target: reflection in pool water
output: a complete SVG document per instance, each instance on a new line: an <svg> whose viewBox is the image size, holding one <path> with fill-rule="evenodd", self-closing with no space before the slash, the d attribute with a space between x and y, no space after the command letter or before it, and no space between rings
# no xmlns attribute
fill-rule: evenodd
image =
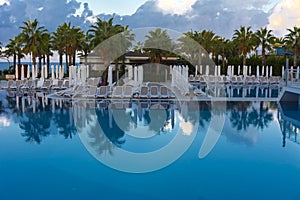
<svg viewBox="0 0 300 200"><path fill-rule="evenodd" d="M85 102L84 117L73 112L80 112L73 109L73 102L61 100L46 99L42 94L23 97L8 97L1 92L0 118L10 121L0 128L0 199L79 199L90 198L117 199L121 198L130 199L140 198L147 199L300 199L300 193L297 188L300 182L299 133L299 115L295 109L277 105L273 102L227 102L227 110L213 113L225 117L225 125L218 143L208 156L203 159L198 158L199 150L211 121L212 114L210 102L200 102L197 111L191 106L188 112L183 112L175 102L160 102L161 107L151 107L151 102L141 102L137 101L121 102L122 109L106 101L92 102ZM184 138L195 137L192 144L180 158L167 167L152 173L140 174L131 174L119 172L111 169L100 163L86 150L84 141L80 140L83 132L94 134L85 134L91 148L99 155L114 157L118 149L129 151L137 154L155 151L171 143L178 134ZM90 130L80 130L77 123L83 127L94 128L86 124L100 123L104 134ZM130 131L137 129L151 130L149 134L141 134ZM120 121L117 116L125 116L128 121ZM159 112L162 119L153 119ZM152 120L157 120L159 125L151 124ZM76 116L84 119L76 122ZM189 131L198 125L197 130ZM198 114L198 119L194 120Z"/></svg>

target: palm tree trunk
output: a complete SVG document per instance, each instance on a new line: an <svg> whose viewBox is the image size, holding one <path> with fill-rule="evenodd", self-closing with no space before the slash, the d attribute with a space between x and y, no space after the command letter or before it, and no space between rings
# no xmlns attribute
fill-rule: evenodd
<svg viewBox="0 0 300 200"><path fill-rule="evenodd" d="M265 48L263 44L262 46L262 66L266 65L265 64Z"/></svg>
<svg viewBox="0 0 300 200"><path fill-rule="evenodd" d="M70 66L69 65L68 58L68 54L66 53L65 55L66 67ZM61 66L62 66L62 65L61 64Z"/></svg>
<svg viewBox="0 0 300 200"><path fill-rule="evenodd" d="M13 64L15 68L16 64L16 58L17 60L16 56L17 58L16 53L14 53L13 56L13 63L15 64Z"/></svg>
<svg viewBox="0 0 300 200"><path fill-rule="evenodd" d="M293 61L293 66L296 67L297 65L297 58L298 52L297 45L294 50L294 53L293 58L294 56Z"/></svg>
<svg viewBox="0 0 300 200"><path fill-rule="evenodd" d="M61 67L63 64L63 54L59 54L59 63Z"/></svg>
<svg viewBox="0 0 300 200"><path fill-rule="evenodd" d="M49 72L50 66L50 54L47 54L47 59L46 63L47 61L47 67Z"/></svg>
<svg viewBox="0 0 300 200"><path fill-rule="evenodd" d="M18 65L21 65L21 56L18 56Z"/></svg>
<svg viewBox="0 0 300 200"><path fill-rule="evenodd" d="M247 54L248 53L244 52L243 57L243 66L246 66L246 60Z"/></svg>

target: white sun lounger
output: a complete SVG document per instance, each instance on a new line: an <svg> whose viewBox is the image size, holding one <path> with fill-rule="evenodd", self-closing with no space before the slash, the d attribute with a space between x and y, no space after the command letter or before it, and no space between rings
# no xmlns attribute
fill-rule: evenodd
<svg viewBox="0 0 300 200"><path fill-rule="evenodd" d="M151 86L150 89L150 98L157 98L155 99L159 98L158 86Z"/></svg>
<svg viewBox="0 0 300 200"><path fill-rule="evenodd" d="M100 87L96 96L96 97L101 98L107 98L108 94L108 87L106 86L100 86Z"/></svg>
<svg viewBox="0 0 300 200"><path fill-rule="evenodd" d="M142 98L148 98L149 96L149 88L146 86L142 86L140 92L139 97Z"/></svg>

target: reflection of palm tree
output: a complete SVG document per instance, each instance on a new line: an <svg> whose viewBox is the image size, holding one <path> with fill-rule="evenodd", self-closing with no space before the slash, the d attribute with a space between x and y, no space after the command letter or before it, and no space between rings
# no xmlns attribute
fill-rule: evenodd
<svg viewBox="0 0 300 200"><path fill-rule="evenodd" d="M251 123L256 127L262 130L267 127L268 127L268 125L273 119L273 115L269 112L269 108L268 107L266 108L261 107L259 111L259 113L254 107L253 109L249 116L251 120Z"/></svg>
<svg viewBox="0 0 300 200"><path fill-rule="evenodd" d="M25 142L37 142L38 144L41 142L41 138L50 135L50 130L49 130L51 122L51 112L48 111L44 112L40 111L36 113L28 112L24 113L21 119L20 120L20 125L19 123L20 128L25 132L21 134L23 135L22 136L27 138Z"/></svg>
<svg viewBox="0 0 300 200"><path fill-rule="evenodd" d="M229 104L229 108L231 109L231 113L230 120L232 123L233 127L236 127L238 131L239 130L247 130L247 128L251 125L262 130L267 127L269 123L273 120L273 115L269 112L269 108L263 108L263 103L262 101L260 107L259 111L255 108L253 106L251 111L249 111L250 104L246 102L240 102L242 103L234 104Z"/></svg>
<svg viewBox="0 0 300 200"><path fill-rule="evenodd" d="M71 123L72 117L70 112L70 108L62 108L64 109L59 109L55 111L53 118L53 120L56 125L58 130L59 130L59 134L63 135L66 138L64 139L70 138L71 140L72 136L76 133L76 130L73 124Z"/></svg>
<svg viewBox="0 0 300 200"><path fill-rule="evenodd" d="M228 103L228 106L231 111L230 121L231 121L234 128L237 128L237 130L245 130L249 127L250 123L248 109L251 105L251 103L249 102L242 102L238 103Z"/></svg>

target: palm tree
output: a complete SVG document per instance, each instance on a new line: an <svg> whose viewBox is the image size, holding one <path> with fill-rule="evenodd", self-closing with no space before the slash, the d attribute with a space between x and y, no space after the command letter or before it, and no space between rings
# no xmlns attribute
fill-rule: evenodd
<svg viewBox="0 0 300 200"><path fill-rule="evenodd" d="M162 57L167 57L172 53L170 52L174 52L175 45L173 44L171 39L166 30L163 30L159 28L158 28L153 31L149 31L149 35L146 35L146 40L144 44L144 50L149 53L150 58L152 62L157 63L156 66L156 73L158 76L160 67L160 65L159 65L162 61Z"/></svg>
<svg viewBox="0 0 300 200"><path fill-rule="evenodd" d="M255 32L254 36L257 41L257 44L262 46L262 66L266 65L265 64L265 59L266 49L269 50L271 50L273 44L275 39L274 35L272 34L272 30L268 30L267 27L265 27L260 29Z"/></svg>
<svg viewBox="0 0 300 200"><path fill-rule="evenodd" d="M241 26L239 30L236 30L234 31L233 40L237 41L237 42L239 45L239 49L241 53L243 56L243 65L246 65L246 62L247 54L252 50L255 45L255 43L253 39L253 31L252 33L251 27L247 27Z"/></svg>
<svg viewBox="0 0 300 200"><path fill-rule="evenodd" d="M121 54L128 49L132 45L131 41L134 39L134 35L128 30L128 26L124 27L118 24L114 25L113 22L113 18L111 18L107 21L103 21L99 18L97 18L97 22L93 25L91 27L88 32L91 34L91 38L92 48L98 48L96 51L103 57L104 61L104 65L107 66L114 60L115 62L117 74L117 80L119 76L118 68L119 60L124 60ZM116 34L121 34L116 37L112 38L112 36L118 35Z"/></svg>
<svg viewBox="0 0 300 200"><path fill-rule="evenodd" d="M79 49L79 56L81 56L85 58L85 64L87 64L87 57L92 50L92 45L91 41L92 35L87 32L83 35L85 36L81 39L79 46L80 44Z"/></svg>
<svg viewBox="0 0 300 200"><path fill-rule="evenodd" d="M24 49L23 49L25 54L30 54L32 58L33 65L36 66L36 57L39 56L39 51L40 51L39 47L41 46L42 40L42 35L48 31L42 26L39 26L39 23L36 18L33 22L29 20L23 23L24 26L21 26L20 29L22 29L21 37L23 42L24 42Z"/></svg>
<svg viewBox="0 0 300 200"><path fill-rule="evenodd" d="M171 39L166 30L163 30L159 28L157 28L157 29L153 31L149 31L149 34L145 37L147 38L144 44L144 49L145 51L150 53L150 57L152 62L159 63L161 63L163 55L165 58L166 56L167 58L171 51L172 52L174 48L174 44L173 44Z"/></svg>
<svg viewBox="0 0 300 200"><path fill-rule="evenodd" d="M297 66L297 58L300 47L300 28L296 27L292 28L294 29L286 29L290 32L285 36L285 38L287 45L293 49L294 59L294 66Z"/></svg>
<svg viewBox="0 0 300 200"><path fill-rule="evenodd" d="M16 66L18 60L18 64L19 66L21 62L21 58L25 57L24 56L22 49L23 48L23 44L22 40L21 35L17 35L19 36L15 36L14 39L10 39L8 44L6 46L6 51L5 49L4 54L8 57L14 56L13 57L13 65Z"/></svg>
<svg viewBox="0 0 300 200"><path fill-rule="evenodd" d="M111 37L115 35L124 31L124 27L120 25L113 25L113 19L115 18L111 17L108 21L103 21L99 18L97 18L97 22L93 25L91 27L88 32L91 33L92 36L91 37L93 45L93 47L95 47L99 44Z"/></svg>
<svg viewBox="0 0 300 200"><path fill-rule="evenodd" d="M63 25L60 25L52 35L51 40L51 42L53 50L57 51L59 55L59 63L61 67L63 64L63 56L65 52L65 38L64 33L65 35L65 29Z"/></svg>

